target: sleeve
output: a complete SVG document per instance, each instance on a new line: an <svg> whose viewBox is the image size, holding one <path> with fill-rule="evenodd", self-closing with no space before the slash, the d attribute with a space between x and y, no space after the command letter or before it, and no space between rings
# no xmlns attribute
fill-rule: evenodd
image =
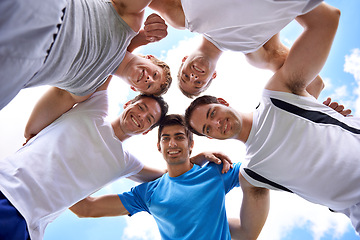
<svg viewBox="0 0 360 240"><path fill-rule="evenodd" d="M233 168L230 168L230 169L227 173L223 174L221 174L225 189L226 194L227 193L232 189L235 187L239 187L240 186L239 179L239 173L241 164L240 162L233 164ZM217 165L220 166L221 166L222 169L222 165Z"/></svg>
<svg viewBox="0 0 360 240"><path fill-rule="evenodd" d="M130 214L130 216L142 211L145 211L151 214L149 209L148 206L147 196L149 196L149 194L147 194L148 190L148 183L144 183L132 188L129 192L125 192L121 194L118 194L119 197L122 203L126 209Z"/></svg>
<svg viewBox="0 0 360 240"><path fill-rule="evenodd" d="M144 164L136 157L132 154L126 149L125 149L123 145L123 150L125 158L124 159L127 172L123 174L123 177L128 177L134 175L138 173L144 168Z"/></svg>

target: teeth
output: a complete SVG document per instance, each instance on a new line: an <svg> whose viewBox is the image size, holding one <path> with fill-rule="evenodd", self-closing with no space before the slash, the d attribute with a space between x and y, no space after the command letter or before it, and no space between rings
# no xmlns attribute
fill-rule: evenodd
<svg viewBox="0 0 360 240"><path fill-rule="evenodd" d="M179 153L181 151L170 151L168 152L170 155Z"/></svg>
<svg viewBox="0 0 360 240"><path fill-rule="evenodd" d="M142 71L140 77L139 76L138 81L140 81L144 74L144 71Z"/></svg>
<svg viewBox="0 0 360 240"><path fill-rule="evenodd" d="M203 70L194 65L194 69L200 72L203 72Z"/></svg>
<svg viewBox="0 0 360 240"><path fill-rule="evenodd" d="M131 117L131 119L135 124L136 125L139 127L140 127L140 125L134 117Z"/></svg>

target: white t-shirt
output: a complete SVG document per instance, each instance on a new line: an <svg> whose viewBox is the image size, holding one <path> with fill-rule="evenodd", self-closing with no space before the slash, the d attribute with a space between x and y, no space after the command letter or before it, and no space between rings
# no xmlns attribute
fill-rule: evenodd
<svg viewBox="0 0 360 240"><path fill-rule="evenodd" d="M211 42L218 48L223 51L228 50L249 53L257 50L271 38L299 15L305 14L310 11L323 1L321 0L224 0L220 1L216 0L181 0L185 16L185 27L191 31L203 34L205 38Z"/></svg>
<svg viewBox="0 0 360 240"><path fill-rule="evenodd" d="M91 98L73 108L43 130L23 147L14 154L0 161L0 190L24 217L27 223L30 235L32 240L42 239L46 226L67 208L101 188L105 185L121 177L127 177L139 172L144 167L136 158L123 149L122 144L114 134L111 124L104 121L108 107L106 91L100 91L93 94Z"/></svg>
<svg viewBox="0 0 360 240"><path fill-rule="evenodd" d="M360 193L359 189L360 177L360 118L352 117L344 117L339 113L319 102L314 97L304 97L288 93L265 90L259 108L254 112L252 128L246 144L246 157L241 166L241 172L250 183L256 186L279 190L288 190L314 203L324 205L334 210L341 210L360 202Z"/></svg>

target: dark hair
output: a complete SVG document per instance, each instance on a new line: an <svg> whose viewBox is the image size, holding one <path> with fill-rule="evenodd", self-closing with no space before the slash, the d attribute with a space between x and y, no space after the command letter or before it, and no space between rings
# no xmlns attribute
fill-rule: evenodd
<svg viewBox="0 0 360 240"><path fill-rule="evenodd" d="M201 92L200 90L199 92L194 94L186 92L181 86L181 73L182 67L184 64L184 62L182 62L179 68L178 75L177 74L178 82L178 86L180 90L185 96L189 98L193 98L199 95L206 90L207 90L214 78L212 76L210 79L207 83L205 87L204 87Z"/></svg>
<svg viewBox="0 0 360 240"><path fill-rule="evenodd" d="M141 99L146 98L146 97L149 98L154 99L159 105L161 110L161 114L159 120L150 127L150 130L154 128L160 124L160 123L164 118L168 111L168 105L161 96L157 96L144 94L140 94L135 97L135 98L130 101L131 104L133 104Z"/></svg>
<svg viewBox="0 0 360 240"><path fill-rule="evenodd" d="M160 142L161 136L162 131L164 127L169 126L179 125L183 127L184 127L186 136L187 136L189 143L190 144L193 140L193 133L190 131L189 130L186 125L184 116L179 114L169 114L168 116L167 114L159 125L158 132L158 142Z"/></svg>
<svg viewBox="0 0 360 240"><path fill-rule="evenodd" d="M192 114L196 107L197 108L199 106L216 103L220 104L217 98L213 96L208 95L204 95L204 96L199 97L192 101L188 108L185 111L185 121L186 125L189 130L197 135L201 136L205 136L204 134L200 133L193 128L190 124L190 119Z"/></svg>

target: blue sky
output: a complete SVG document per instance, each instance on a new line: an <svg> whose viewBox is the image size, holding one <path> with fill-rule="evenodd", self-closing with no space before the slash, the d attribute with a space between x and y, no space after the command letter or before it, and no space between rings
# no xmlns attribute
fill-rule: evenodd
<svg viewBox="0 0 360 240"><path fill-rule="evenodd" d="M319 98L321 102L328 96L352 109L355 116L360 116L360 13L360 0L355 0L325 1L340 9L342 13L339 28L328 60L320 74L325 82L326 86ZM309 203L298 197L287 193L271 192L271 208L269 216L263 231L259 239L282 240L318 240L343 239L347 240L358 239L347 218L339 214L330 213L326 208ZM48 226L45 235L45 240L55 240L59 239L75 240L136 239L147 240L159 239L156 225L149 214L137 214L132 217L118 217L95 219L79 219L69 211L65 211L61 216ZM253 68L246 63L242 54L228 52L223 54L218 64L218 77L209 89L207 93L225 98L232 105L241 110L250 111L257 105L262 88L267 79L271 76L270 72ZM23 142L22 133L31 110L40 95L45 91L46 87L23 90L9 105L0 112L0 159L17 150ZM167 37L158 43L152 44L137 50L141 54L152 54L159 57L170 65L174 80L183 55L188 54L199 41L199 37L187 31L179 31L169 27ZM156 149L156 130L147 135L135 137L126 141L125 145L146 164L161 168L165 167L161 156ZM235 161L240 161L244 153L244 148L231 141L223 141L211 140L195 137L194 154L205 150L214 149L225 152ZM110 118L117 116L126 100L133 97L137 94L130 91L128 86L118 79L111 83L109 91L111 95ZM170 113L181 113L190 101L184 98L176 87L176 79L173 86L164 97L170 106ZM99 191L96 195L118 193L129 190L135 183L129 180L121 179ZM237 189L228 195L226 205L229 216L238 216L239 208L241 201L241 191ZM288 25L281 33L281 39L286 45L290 46L302 30L295 21ZM138 146L146 148L140 152Z"/></svg>

